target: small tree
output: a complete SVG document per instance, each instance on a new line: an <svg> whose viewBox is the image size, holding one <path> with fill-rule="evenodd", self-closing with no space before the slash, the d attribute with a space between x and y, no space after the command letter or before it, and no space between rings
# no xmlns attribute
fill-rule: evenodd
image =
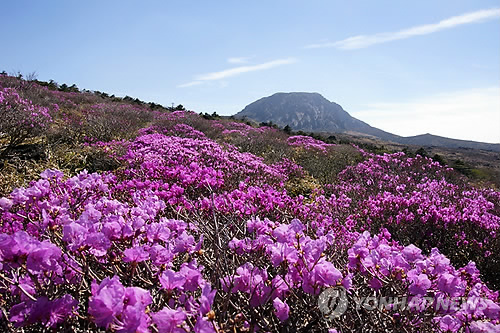
<svg viewBox="0 0 500 333"><path fill-rule="evenodd" d="M37 81L38 74L37 74L36 71L29 73L26 75L26 80L29 81Z"/></svg>
<svg viewBox="0 0 500 333"><path fill-rule="evenodd" d="M414 153L417 155L419 155L423 157L428 157L428 154L426 150L422 147L421 147Z"/></svg>
<svg viewBox="0 0 500 333"><path fill-rule="evenodd" d="M71 92L79 92L79 88L75 85L77 84L75 84L71 85L69 88L68 86L68 91Z"/></svg>
<svg viewBox="0 0 500 333"><path fill-rule="evenodd" d="M49 79L48 86L47 84L48 89L52 90L56 90L58 89L58 85L55 81L51 79L50 81Z"/></svg>
<svg viewBox="0 0 500 333"><path fill-rule="evenodd" d="M11 88L5 88L0 91L0 138L7 138L7 145L0 153L0 157L5 155L9 151L16 146L20 144L30 137L35 137L43 133L47 126L52 120L48 108L33 104L31 101L21 98L15 89Z"/></svg>
<svg viewBox="0 0 500 333"><path fill-rule="evenodd" d="M434 161L439 163L440 165L445 166L447 165L445 160L441 155L437 154L436 154L432 157L433 161Z"/></svg>

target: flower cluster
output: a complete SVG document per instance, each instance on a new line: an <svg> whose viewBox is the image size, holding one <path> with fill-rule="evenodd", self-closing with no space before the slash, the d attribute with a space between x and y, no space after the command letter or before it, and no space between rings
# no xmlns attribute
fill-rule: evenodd
<svg viewBox="0 0 500 333"><path fill-rule="evenodd" d="M4 88L0 90L0 136L7 135L8 141L10 147L16 146L28 138L40 135L47 127L52 120L49 108L36 105L29 100L23 99L14 88Z"/></svg>
<svg viewBox="0 0 500 333"><path fill-rule="evenodd" d="M316 150L326 154L327 152L327 148L329 147L336 146L333 144L328 144L322 141L313 138L308 136L304 136L299 135L295 136L290 136L287 141L287 143L291 146L298 147L302 147L307 150Z"/></svg>
<svg viewBox="0 0 500 333"><path fill-rule="evenodd" d="M260 127L256 128L251 126L244 123L231 122L227 122L223 123L219 121L214 121L213 126L221 128L223 135L239 135L251 139L251 136L261 134L267 131L272 131L272 129L268 127Z"/></svg>
<svg viewBox="0 0 500 333"><path fill-rule="evenodd" d="M218 189L223 187L230 188L241 181L254 184L279 183L286 180L286 174L282 173L280 169L265 164L262 159L251 154L239 152L235 147L228 145L224 147L209 139L194 139L171 136L155 133L137 137L128 147L128 151L122 158L131 167L125 172L128 176L132 173L143 176L144 181L152 182L160 179L162 184L173 182L178 186L185 188L191 186L195 188L206 187L213 189Z"/></svg>
<svg viewBox="0 0 500 333"><path fill-rule="evenodd" d="M390 331L494 332L500 325L498 261L500 250L500 192L490 189L478 189L454 179L453 172L424 157L408 158L401 153L383 155L357 154L364 159L335 164L345 151L306 136L288 136L272 128L259 128L226 120L208 120L191 112L179 111L164 114L134 104L102 103L95 96L53 92L73 111L59 113L59 119L71 124L94 147L115 160L119 167L103 173L80 172L69 176L57 170L45 170L38 179L0 199L0 285L2 313L0 328L32 332L41 328L68 331L78 326L83 331L137 332L300 331L325 330L332 323L332 332L361 330ZM352 301L364 296L407 295L418 302L408 313L390 307L377 311L351 309L333 323L327 322L317 307L319 296L325 289L343 286ZM36 129L51 120L47 109L28 102L8 87L0 91L1 112L23 109L22 120ZM481 305L464 302L457 307L437 307L452 298L481 299ZM312 182L306 191L288 191L308 178ZM432 307L418 306L432 297ZM124 132L118 134L114 127L124 125ZM322 174L321 168L336 175ZM42 89L40 95L51 93Z"/></svg>
<svg viewBox="0 0 500 333"><path fill-rule="evenodd" d="M500 328L500 306L498 302L499 293L491 291L480 279L480 274L473 261L460 269L455 269L450 262L437 248L433 248L429 255L424 255L420 249L412 244L404 247L395 242L390 240L390 235L386 230L372 237L368 232L363 233L353 246L348 251L349 262L348 267L350 274L358 277L356 283L347 289L360 288L364 283L366 292L377 295L400 293L411 296L411 315L401 319L399 311L392 311L392 320L407 320L405 324L410 324L410 321L424 323L431 314L432 322L426 323L447 332L457 332L463 328L470 328L470 332L482 332L481 327L493 327ZM468 299L460 304L453 304L449 301L458 298ZM387 304L385 310L389 310L397 304Z"/></svg>
<svg viewBox="0 0 500 333"><path fill-rule="evenodd" d="M346 218L358 224L362 230L370 230L376 232L382 227L388 228L394 238L404 243L413 243L428 252L436 246L456 264L465 264L471 259L475 261L488 279L497 289L500 285L500 279L491 265L499 260L500 239L498 233L500 226L500 206L499 193L489 189L477 189L460 183L454 184L448 180L453 174L447 169L429 159L418 156L414 158L407 158L402 153L373 156L367 160L353 167L349 167L339 175L340 182L328 188L337 198L344 195L350 198L352 207L356 207Z"/></svg>
<svg viewBox="0 0 500 333"><path fill-rule="evenodd" d="M1 198L0 205L2 216L2 231L0 235L1 281L0 288L5 292L10 289L11 295L6 299L10 304L9 320L19 326L23 326L40 323L51 328L65 320L76 320L75 316L82 308L89 291L85 287L91 285L88 313L96 325L121 332L149 332L153 322L160 331L168 332L169 325L192 324L195 331L213 332L217 327L207 318L216 294L202 274L203 268L194 257L200 254L204 238L197 230L196 225L177 220L160 217L158 213L165 208L165 203L148 191L134 194L133 202L121 202L112 198L110 188L116 185L115 177L84 173L64 181L60 172L49 170L42 174L42 178L27 189L20 188L14 191L9 199ZM183 315L180 321L170 316L173 310ZM183 260L184 255L194 256L191 260ZM112 272L116 273L112 279L105 277Z"/></svg>
<svg viewBox="0 0 500 333"><path fill-rule="evenodd" d="M248 256L254 253L262 253L270 264L267 269L261 269L248 262L238 268L235 274L223 278L221 282L225 291L236 292L242 292L248 294L250 306L256 307L272 301L277 313L277 317L282 321L288 318L289 307L285 300L296 302L297 289L312 295L318 295L320 291L329 286L335 286L342 281L343 276L333 263L325 259L325 254L333 243L333 237L330 233L312 238L305 234L307 227L298 220L294 220L287 224L282 224L256 218L251 220L247 224L247 230L253 237L247 237L243 239L234 239L229 242L229 248L240 256Z"/></svg>

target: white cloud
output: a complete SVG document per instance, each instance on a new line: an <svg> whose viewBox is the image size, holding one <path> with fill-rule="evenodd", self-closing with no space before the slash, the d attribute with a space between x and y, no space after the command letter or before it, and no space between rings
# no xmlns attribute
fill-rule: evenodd
<svg viewBox="0 0 500 333"><path fill-rule="evenodd" d="M272 61L256 65L246 66L242 66L229 69L217 72L209 73L197 76L195 80L204 81L219 80L225 78L237 75L244 73L263 70L270 69L279 66L283 65L292 64L298 61L294 58L287 58L285 59L279 59Z"/></svg>
<svg viewBox="0 0 500 333"><path fill-rule="evenodd" d="M228 64L229 63L236 64L241 64L248 63L251 58L252 57L231 57L227 59Z"/></svg>
<svg viewBox="0 0 500 333"><path fill-rule="evenodd" d="M182 88L184 88L194 86L195 86L203 83L200 81L192 81L190 82L178 85L177 87Z"/></svg>
<svg viewBox="0 0 500 333"><path fill-rule="evenodd" d="M436 23L417 26L394 32L379 33L372 35L360 35L351 37L338 41L313 44L306 46L306 48L324 48L333 47L346 50L363 48L382 43L409 38L415 36L424 35L466 24L476 23L500 17L500 8L492 8L468 13L446 19Z"/></svg>
<svg viewBox="0 0 500 333"><path fill-rule="evenodd" d="M249 72L265 70L284 65L296 63L298 59L292 58L286 58L284 59L279 59L272 61L256 65L236 67L217 72L215 72L199 75L195 77L194 81L179 85L178 87L188 87L200 84L206 81L212 81L219 80Z"/></svg>
<svg viewBox="0 0 500 333"><path fill-rule="evenodd" d="M452 138L494 143L500 143L500 86L458 91L429 96L416 100L397 103L380 103L370 104L358 111L350 111L353 116L368 123L373 126L398 135L410 136L428 133Z"/></svg>

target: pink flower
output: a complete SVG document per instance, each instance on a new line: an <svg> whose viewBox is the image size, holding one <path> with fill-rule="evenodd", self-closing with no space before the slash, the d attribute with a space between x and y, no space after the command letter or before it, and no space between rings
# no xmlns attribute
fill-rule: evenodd
<svg viewBox="0 0 500 333"><path fill-rule="evenodd" d="M426 294L427 290L431 287L431 282L426 274L421 274L417 276L409 287L409 292L414 295L418 295L422 296Z"/></svg>
<svg viewBox="0 0 500 333"><path fill-rule="evenodd" d="M203 317L199 317L196 322L194 329L194 333L215 333L217 332L214 327L214 322L208 320Z"/></svg>
<svg viewBox="0 0 500 333"><path fill-rule="evenodd" d="M127 249L122 253L124 254L123 261L128 262L136 262L136 263L144 261L149 259L149 253L145 251L143 247L135 247L133 248Z"/></svg>
<svg viewBox="0 0 500 333"><path fill-rule="evenodd" d="M154 322L157 326L159 333L184 333L187 331L182 327L187 317L185 313L181 310L174 310L166 307L161 310L153 314L152 317Z"/></svg>
<svg viewBox="0 0 500 333"><path fill-rule="evenodd" d="M89 302L89 312L94 318L94 322L99 326L108 328L118 314L122 312L124 305L125 289L119 280L118 276L114 276L112 279L106 278L98 285L94 282L92 285L92 296Z"/></svg>
<svg viewBox="0 0 500 333"><path fill-rule="evenodd" d="M289 308L288 304L287 304L279 299L280 298L275 298L273 301L273 305L275 309L274 313L278 318L281 322L283 322L287 320L289 316Z"/></svg>
<svg viewBox="0 0 500 333"><path fill-rule="evenodd" d="M13 201L7 198L3 197L1 198L0 199L0 208L6 211L7 211L12 207L13 203Z"/></svg>
<svg viewBox="0 0 500 333"><path fill-rule="evenodd" d="M181 273L168 269L160 275L159 279L160 283L164 289L168 290L172 291L171 290L182 287L186 281L186 279Z"/></svg>
<svg viewBox="0 0 500 333"><path fill-rule="evenodd" d="M441 330L446 331L457 332L460 328L462 324L460 320L455 317L453 317L450 315L446 315L439 320L439 325Z"/></svg>

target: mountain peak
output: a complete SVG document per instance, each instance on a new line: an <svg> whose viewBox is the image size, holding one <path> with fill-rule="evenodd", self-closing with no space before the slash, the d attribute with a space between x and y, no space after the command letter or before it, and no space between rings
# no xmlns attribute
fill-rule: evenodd
<svg viewBox="0 0 500 333"><path fill-rule="evenodd" d="M288 125L294 130L300 130L310 132L345 133L361 136L367 136L402 144L426 146L455 147L461 147L496 151L500 151L500 145L453 139L441 137L428 133L411 137L403 137L383 131L353 117L339 105L328 100L317 92L279 92L270 96L262 98L246 106L243 110L236 114L236 118L248 118L260 122L272 122L282 127Z"/></svg>
<svg viewBox="0 0 500 333"><path fill-rule="evenodd" d="M289 96L310 97L319 97L324 98L322 95L316 92L278 92L268 97L284 97Z"/></svg>
<svg viewBox="0 0 500 333"><path fill-rule="evenodd" d="M267 97L262 98L248 105L240 112L235 117L242 118L246 117L261 122L266 122L271 121L276 124L283 127L289 125L293 130L314 131L339 132L354 131L359 132L360 128L371 127L366 124L352 117L339 105L328 100L320 94L316 92L279 92Z"/></svg>
<svg viewBox="0 0 500 333"><path fill-rule="evenodd" d="M298 100L303 99L303 100L312 102L313 101L327 103L332 103L327 99L319 93L315 92L279 92L267 97L263 97L266 98L276 99L291 100Z"/></svg>

